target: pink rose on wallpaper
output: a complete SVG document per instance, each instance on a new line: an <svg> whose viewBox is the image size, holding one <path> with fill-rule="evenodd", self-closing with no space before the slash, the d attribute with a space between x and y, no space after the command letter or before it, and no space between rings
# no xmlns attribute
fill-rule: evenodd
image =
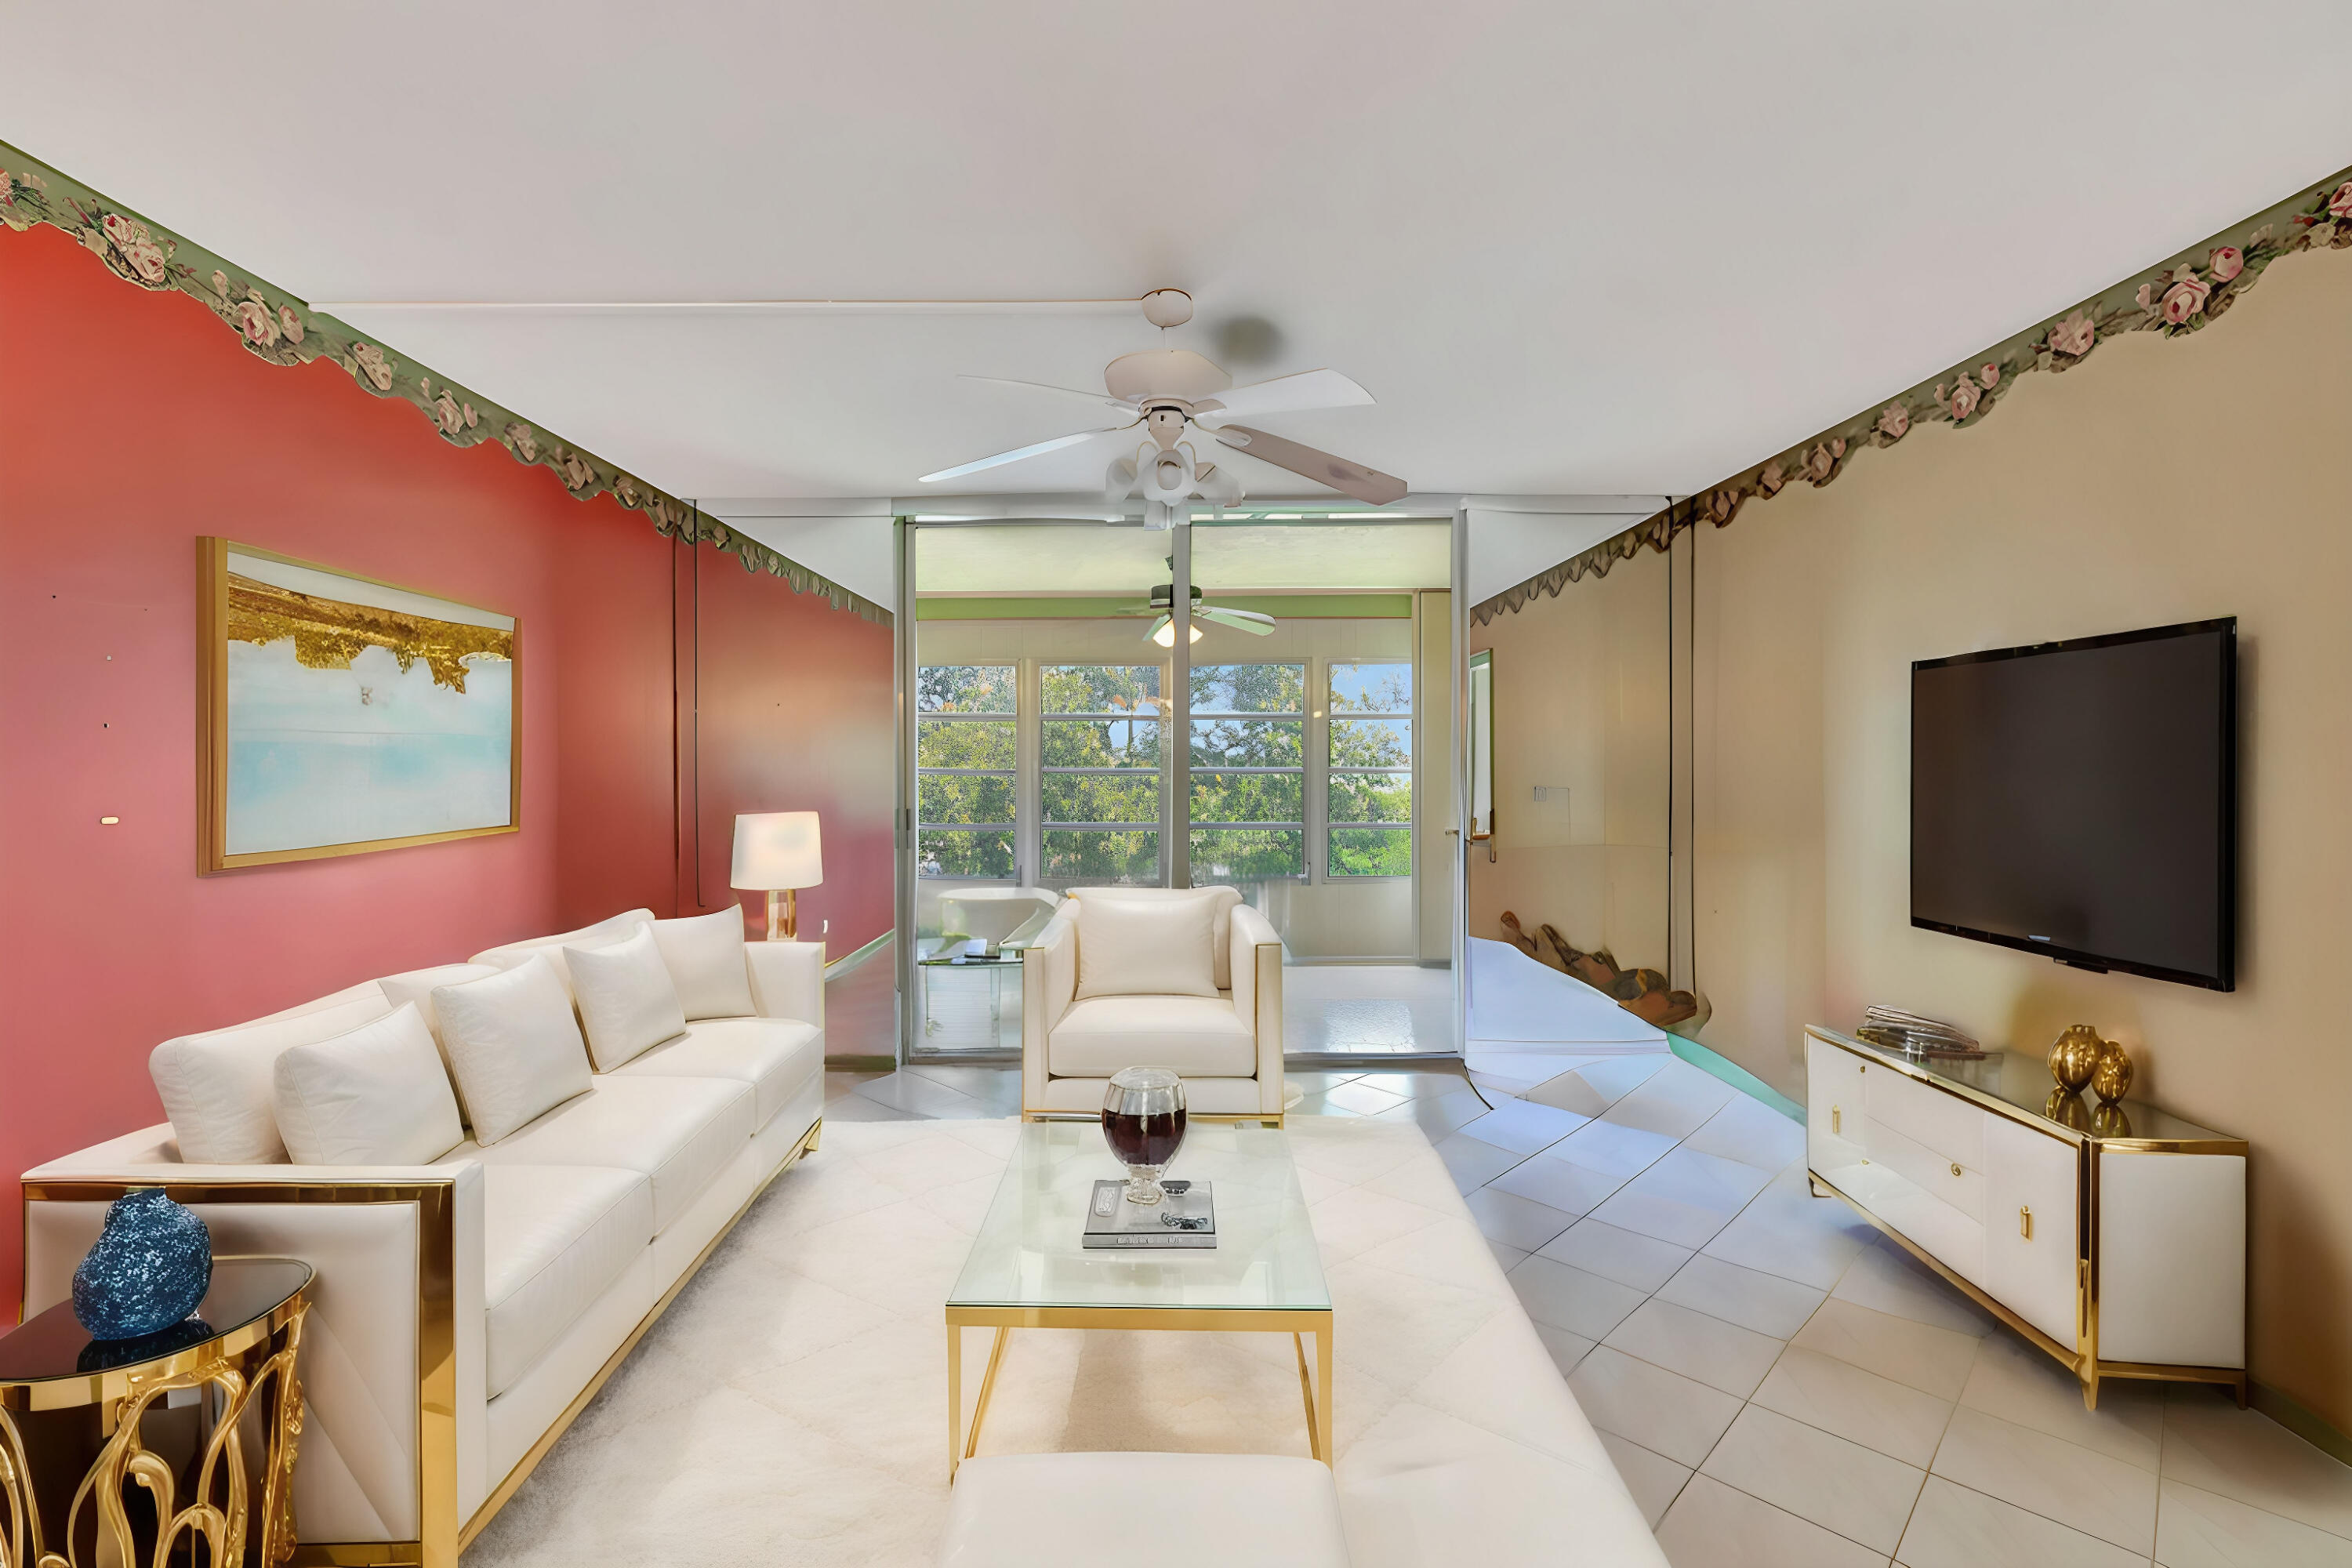
<svg viewBox="0 0 2352 1568"><path fill-rule="evenodd" d="M1983 395L1974 381L1963 375L1954 384L1948 405L1955 423L1964 421L1979 408Z"/></svg>
<svg viewBox="0 0 2352 1568"><path fill-rule="evenodd" d="M1983 387L1989 391L1997 385L2000 377L2000 372L1998 364L1988 363L1979 373L1979 379Z"/></svg>
<svg viewBox="0 0 2352 1568"><path fill-rule="evenodd" d="M1837 461L1826 445L1818 445L1807 453L1805 465L1808 475L1816 485L1826 479Z"/></svg>
<svg viewBox="0 0 2352 1568"><path fill-rule="evenodd" d="M386 362L383 350L376 345L362 342L353 343L352 354L363 375L381 392L390 392L394 377L391 365Z"/></svg>
<svg viewBox="0 0 2352 1568"><path fill-rule="evenodd" d="M1761 492L1768 498L1775 495L1785 486L1786 477L1776 460L1766 465L1759 474L1759 483Z"/></svg>
<svg viewBox="0 0 2352 1568"><path fill-rule="evenodd" d="M211 284L215 293L225 300L229 294L229 279L224 271L215 269L211 278Z"/></svg>
<svg viewBox="0 0 2352 1568"><path fill-rule="evenodd" d="M478 423L478 413L469 402L463 405L462 412L465 425L469 428L474 427Z"/></svg>
<svg viewBox="0 0 2352 1568"><path fill-rule="evenodd" d="M2327 210L2332 216L2338 218L2352 218L2352 180L2347 180L2336 189L2327 206Z"/></svg>
<svg viewBox="0 0 2352 1568"><path fill-rule="evenodd" d="M2242 251L2238 247L2222 247L2212 251L2208 264L2212 281L2217 284L2225 284L2239 276L2243 270L2244 264Z"/></svg>
<svg viewBox="0 0 2352 1568"><path fill-rule="evenodd" d="M566 452L562 455L562 467L568 487L574 489L583 489L595 478L593 468L576 453Z"/></svg>
<svg viewBox="0 0 2352 1568"><path fill-rule="evenodd" d="M1900 404L1890 405L1882 412L1876 422L1876 429L1891 441L1899 440L1907 431L1911 420L1907 412Z"/></svg>
<svg viewBox="0 0 2352 1568"><path fill-rule="evenodd" d="M303 341L304 329L300 317L290 306L280 306L278 312L279 323L285 336L292 342L299 344Z"/></svg>
<svg viewBox="0 0 2352 1568"><path fill-rule="evenodd" d="M2162 313L2168 324L2181 325L2201 310L2211 289L2210 285L2191 276L2177 279L2166 292L2162 300Z"/></svg>
<svg viewBox="0 0 2352 1568"><path fill-rule="evenodd" d="M270 311L265 304L249 300L236 303L235 312L241 332L249 342L263 346L273 344L278 339L278 328Z"/></svg>
<svg viewBox="0 0 2352 1568"><path fill-rule="evenodd" d="M2054 352L2076 358L2087 353L2095 340L2095 322L2078 309L2063 321L2053 324L2050 330L2048 342Z"/></svg>
<svg viewBox="0 0 2352 1568"><path fill-rule="evenodd" d="M2152 284L2143 283L2136 292L2136 300L2143 310L2152 309Z"/></svg>
<svg viewBox="0 0 2352 1568"><path fill-rule="evenodd" d="M137 226L119 214L108 213L101 216L100 226L107 237L118 246L126 246L138 238Z"/></svg>
<svg viewBox="0 0 2352 1568"><path fill-rule="evenodd" d="M435 405L433 411L442 430L447 435L455 436L460 433L464 427L463 413L457 402L445 388Z"/></svg>
<svg viewBox="0 0 2352 1568"><path fill-rule="evenodd" d="M142 279L151 284L162 284L168 278L168 268L163 251L150 240L142 239L125 248L126 258Z"/></svg>
<svg viewBox="0 0 2352 1568"><path fill-rule="evenodd" d="M536 440L529 427L518 422L510 422L505 428L504 434L512 447L527 461L535 461L537 454Z"/></svg>
<svg viewBox="0 0 2352 1568"><path fill-rule="evenodd" d="M13 189L15 184L5 170L0 170L0 205L14 205Z"/></svg>

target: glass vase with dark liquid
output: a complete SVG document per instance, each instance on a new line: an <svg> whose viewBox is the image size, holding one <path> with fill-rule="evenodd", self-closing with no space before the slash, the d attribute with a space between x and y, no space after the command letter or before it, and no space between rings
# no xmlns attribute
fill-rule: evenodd
<svg viewBox="0 0 2352 1568"><path fill-rule="evenodd" d="M1124 1196L1131 1203L1151 1205L1161 1202L1164 1194L1158 1180L1179 1149L1186 1133L1187 1115L1181 1080L1173 1071L1160 1068L1137 1067L1123 1069L1110 1079L1101 1116L1107 1144L1129 1173Z"/></svg>

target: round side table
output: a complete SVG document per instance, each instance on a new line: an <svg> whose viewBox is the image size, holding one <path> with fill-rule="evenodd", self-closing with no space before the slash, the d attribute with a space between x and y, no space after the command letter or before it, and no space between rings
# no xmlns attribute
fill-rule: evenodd
<svg viewBox="0 0 2352 1568"><path fill-rule="evenodd" d="M195 1317L157 1334L127 1341L93 1341L65 1301L0 1337L0 1568L84 1568L166 1562L187 1536L206 1542L208 1563L278 1568L295 1548L291 1480L302 1415L295 1359L314 1271L305 1263L285 1258L221 1258Z"/></svg>

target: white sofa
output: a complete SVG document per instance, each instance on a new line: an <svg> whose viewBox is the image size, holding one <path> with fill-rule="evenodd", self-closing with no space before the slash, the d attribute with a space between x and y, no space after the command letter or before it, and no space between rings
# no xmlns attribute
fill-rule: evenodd
<svg viewBox="0 0 2352 1568"><path fill-rule="evenodd" d="M1229 886L1202 889L1093 888L1075 889L1023 955L1023 1105L1025 1117L1099 1113L1108 1077L1128 1065L1169 1067L1183 1079L1189 1114L1209 1120L1255 1120L1279 1126L1284 1115L1282 948L1271 923ZM1213 980L1186 994L1161 994L1113 982L1108 994L1084 994L1081 934L1090 900L1160 905L1193 899L1211 905L1201 969ZM1144 963L1150 956L1129 950L1120 963Z"/></svg>
<svg viewBox="0 0 2352 1568"><path fill-rule="evenodd" d="M362 1166L189 1163L167 1121L26 1172L25 1305L29 1313L70 1296L71 1273L99 1231L107 1204L128 1189L161 1185L206 1220L217 1252L303 1258L318 1271L299 1368L308 1405L294 1489L304 1562L416 1563L449 1568L753 1199L819 1138L824 1098L823 944L744 942L753 1015L700 1019L485 1149L467 1139L426 1165ZM467 964L383 977L236 1027L167 1042L156 1051L158 1082L207 1049L268 1068L273 1052L341 1033L437 985L493 975L545 951L625 933L654 916L640 909L583 931L494 948Z"/></svg>

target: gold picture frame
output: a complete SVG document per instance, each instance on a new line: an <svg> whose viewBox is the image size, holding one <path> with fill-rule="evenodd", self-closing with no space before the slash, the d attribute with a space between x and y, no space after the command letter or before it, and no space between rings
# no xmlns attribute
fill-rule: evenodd
<svg viewBox="0 0 2352 1568"><path fill-rule="evenodd" d="M520 619L499 611L217 537L198 538L197 856L199 874L520 832L521 794ZM250 826L232 824L231 646L233 628L238 641L257 646L287 643L295 664L309 670L352 669L358 656L380 647L394 655L403 681L419 667L430 687L464 695L466 675L483 658L505 665L505 820L324 842L257 844ZM335 600L317 591L348 584L366 604ZM465 612L468 619L443 619L436 611ZM244 562L252 575L232 573L232 559ZM358 687L362 702L373 701L373 688ZM290 830L288 839L318 836ZM232 847L233 833L246 847Z"/></svg>

